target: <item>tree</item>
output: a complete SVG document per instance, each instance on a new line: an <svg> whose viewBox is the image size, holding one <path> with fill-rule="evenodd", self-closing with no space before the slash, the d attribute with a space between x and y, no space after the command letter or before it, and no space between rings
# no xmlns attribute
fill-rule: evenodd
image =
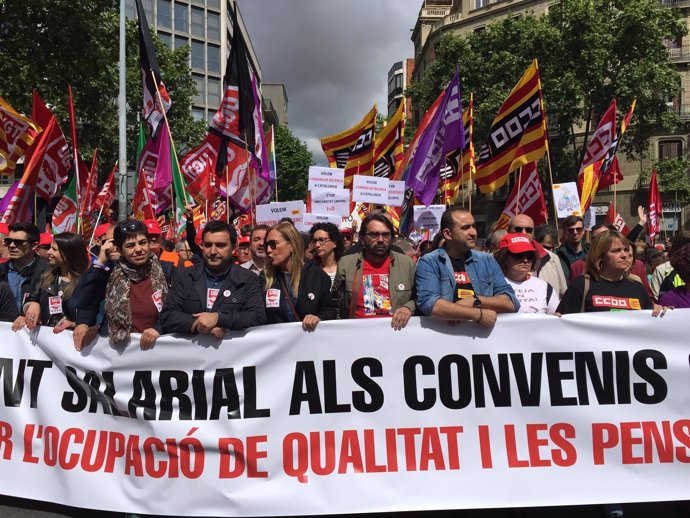
<svg viewBox="0 0 690 518"><path fill-rule="evenodd" d="M475 92L475 146L479 149L486 139L486 132L499 108L533 58L538 58L546 113L548 119L554 174L559 180L574 179L579 168L589 136L612 99L616 97L622 113L626 111L635 97L638 101L633 124L626 134L621 147L632 158L642 155L651 132L673 130L678 121L665 102L680 92L680 77L670 62L663 40L676 38L688 32L680 22L676 10L661 6L656 0L571 0L551 6L549 14L538 18L531 16L503 19L487 26L486 30L463 37L445 33L436 50L436 59L428 67L422 80L410 87L406 93L423 110L428 107L451 78L457 63L460 69L463 93Z"/></svg>
<svg viewBox="0 0 690 518"><path fill-rule="evenodd" d="M660 192L675 194L678 202L685 203L690 199L690 177L688 173L690 169L690 161L680 158L669 159L654 161L654 167L657 171L657 179ZM643 172L642 177L642 181L648 181L652 170Z"/></svg>
<svg viewBox="0 0 690 518"><path fill-rule="evenodd" d="M101 160L101 174L106 175L118 157L118 74L119 2L115 0L50 0L4 0L0 5L0 77L10 78L3 82L2 96L20 112L31 114L32 88L36 88L44 99L53 109L65 133L69 136L69 120L67 114L67 84L72 85L77 119L77 137L81 154L86 158L98 147ZM174 104L168 115L178 153L197 144L203 136L205 124L194 122L190 114L191 98L196 91L189 67L189 48L185 47L170 51L154 34L154 42L162 76ZM140 71L136 20L128 20L126 37L127 67L127 93L128 159L131 168L135 158L137 123L143 100Z"/></svg>
<svg viewBox="0 0 690 518"><path fill-rule="evenodd" d="M313 157L306 144L295 137L288 127L281 126L275 126L275 147L278 182L278 198L283 201L300 200L306 200L309 167L315 164Z"/></svg>

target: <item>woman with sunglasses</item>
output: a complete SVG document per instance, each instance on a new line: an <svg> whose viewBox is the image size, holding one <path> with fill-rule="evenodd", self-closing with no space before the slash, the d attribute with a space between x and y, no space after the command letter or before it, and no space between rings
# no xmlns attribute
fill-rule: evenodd
<svg viewBox="0 0 690 518"><path fill-rule="evenodd" d="M341 234L337 226L332 223L316 223L310 230L309 234L312 247L314 260L331 279L331 286L335 278L338 262L342 256L344 251L344 246Z"/></svg>
<svg viewBox="0 0 690 518"><path fill-rule="evenodd" d="M494 256L505 276L507 282L513 289L520 303L519 313L538 313L555 314L559 303L559 297L550 284L532 274L539 258L537 250L526 234L512 233L503 236L499 243L499 247Z"/></svg>
<svg viewBox="0 0 690 518"><path fill-rule="evenodd" d="M669 308L653 304L639 278L629 273L634 260L632 245L619 231L607 230L593 238L587 260L587 273L576 278L570 285L559 304L558 313L565 314L584 312L598 312L647 309L653 310L652 316L662 316Z"/></svg>
<svg viewBox="0 0 690 518"><path fill-rule="evenodd" d="M27 297L23 308L24 316L19 316L14 322L12 328L15 332L26 326L30 331L39 325L53 327L53 333L59 333L66 329L71 329L75 328L76 309L70 301L82 275L89 268L89 259L86 249L86 245L82 237L74 233L66 232L54 236L48 252L47 259L51 266L43 275L37 290Z"/></svg>
<svg viewBox="0 0 690 518"><path fill-rule="evenodd" d="M304 331L313 331L321 320L336 319L336 308L330 296L331 279L320 267L312 262L304 262L304 241L292 223L281 222L270 229L266 236L265 247L268 260L265 269L261 274L261 281L266 308L267 324L301 321Z"/></svg>

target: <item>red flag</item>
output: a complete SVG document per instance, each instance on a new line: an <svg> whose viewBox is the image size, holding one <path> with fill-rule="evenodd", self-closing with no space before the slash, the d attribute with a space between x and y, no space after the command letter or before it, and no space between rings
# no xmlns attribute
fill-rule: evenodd
<svg viewBox="0 0 690 518"><path fill-rule="evenodd" d="M510 219L518 214L525 214L531 217L536 225L547 223L547 209L544 195L537 170L537 166L536 162L532 162L522 167L520 174L519 181L514 185L501 216L500 216L496 229L507 229Z"/></svg>
<svg viewBox="0 0 690 518"><path fill-rule="evenodd" d="M93 204L93 211L101 211L107 215L110 207L115 197L115 173L117 169L118 163L116 162L108 178L102 187Z"/></svg>
<svg viewBox="0 0 690 518"><path fill-rule="evenodd" d="M82 194L81 213L82 217L92 211L98 194L98 180L99 172L98 165L97 150L95 150L93 155L91 167L88 175L86 184L82 186Z"/></svg>
<svg viewBox="0 0 690 518"><path fill-rule="evenodd" d="M146 179L145 175L139 174L133 199L132 200L132 218L142 221L150 219L156 219L155 216L154 209L151 203L148 191Z"/></svg>
<svg viewBox="0 0 690 518"><path fill-rule="evenodd" d="M616 184L623 180L623 176L620 170L618 159L616 153L621 138L630 124L636 104L636 100L634 100L628 112L622 121L620 130L613 143L606 158L601 165L601 169L599 185L598 189L603 189L611 185Z"/></svg>
<svg viewBox="0 0 690 518"><path fill-rule="evenodd" d="M68 173L72 163L69 147L63 132L56 120L51 135L47 135L48 141L43 161L36 184L36 193L44 199L49 200L55 196L60 188L68 179ZM33 99L32 117L42 128L47 128L49 123L55 117L45 104L37 91L33 90ZM37 140L27 153L26 164L31 159Z"/></svg>
<svg viewBox="0 0 690 518"><path fill-rule="evenodd" d="M16 222L26 222L31 220L33 209L34 194L35 186L40 169L48 143L48 138L51 134L53 126L57 123L52 119L42 136L38 146L37 146L31 159L24 169L23 175L18 185L2 218L2 223L10 224Z"/></svg>
<svg viewBox="0 0 690 518"><path fill-rule="evenodd" d="M617 211L613 203L611 203L607 212L605 219L605 223L611 224L621 233L626 236L630 231L621 215Z"/></svg>
<svg viewBox="0 0 690 518"><path fill-rule="evenodd" d="M650 243L654 243L657 236L660 235L661 230L660 221L662 210L662 206L660 194L658 187L656 169L654 168L651 175L648 205L647 235Z"/></svg>
<svg viewBox="0 0 690 518"><path fill-rule="evenodd" d="M200 145L188 152L180 162L180 169L188 186L208 167L214 171L221 139L218 135L212 133L208 133L203 141Z"/></svg>

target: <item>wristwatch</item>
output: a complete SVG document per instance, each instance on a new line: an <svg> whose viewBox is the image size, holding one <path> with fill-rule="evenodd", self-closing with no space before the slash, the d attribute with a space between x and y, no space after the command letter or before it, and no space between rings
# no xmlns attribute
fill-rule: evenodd
<svg viewBox="0 0 690 518"><path fill-rule="evenodd" d="M478 308L480 308L482 304L480 298L475 294L474 293L474 298L473 307Z"/></svg>

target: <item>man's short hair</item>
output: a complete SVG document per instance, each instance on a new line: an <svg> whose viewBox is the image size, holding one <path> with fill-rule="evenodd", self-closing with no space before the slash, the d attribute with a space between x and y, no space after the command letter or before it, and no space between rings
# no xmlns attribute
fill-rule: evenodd
<svg viewBox="0 0 690 518"><path fill-rule="evenodd" d="M469 213L471 214L469 210L462 207L456 207L454 206L447 209L443 214L441 218L440 227L440 232L442 233L444 229L452 229L454 223L453 218L453 213Z"/></svg>
<svg viewBox="0 0 690 518"><path fill-rule="evenodd" d="M204 239L206 234L210 232L211 233L226 232L229 234L232 248L236 245L237 241L237 234L234 227L223 221L217 220L210 220L205 226L202 232L202 242Z"/></svg>
<svg viewBox="0 0 690 518"><path fill-rule="evenodd" d="M146 225L141 221L133 219L129 219L118 222L114 230L113 237L113 241L116 247L121 248L128 239L128 238L135 237L139 235L144 235L148 240L149 236Z"/></svg>
<svg viewBox="0 0 690 518"><path fill-rule="evenodd" d="M19 222L10 224L8 228L9 232L25 232L27 236L27 240L31 243L35 243L39 242L40 236L40 231L37 226L32 223L28 222Z"/></svg>
<svg viewBox="0 0 690 518"><path fill-rule="evenodd" d="M581 216L573 215L568 215L564 220L562 224L563 228L565 229L573 226L577 223L579 222L583 222L583 218Z"/></svg>
<svg viewBox="0 0 690 518"><path fill-rule="evenodd" d="M253 236L256 231L264 231L268 232L270 229L270 225L260 224L255 226L254 227L251 232L250 236L253 240Z"/></svg>
<svg viewBox="0 0 690 518"><path fill-rule="evenodd" d="M597 223L591 228L591 232L593 233L602 228L606 228L607 230L611 230L616 231L617 229L613 224L607 223Z"/></svg>
<svg viewBox="0 0 690 518"><path fill-rule="evenodd" d="M380 212L375 212L367 215L362 222L360 228L360 235L362 236L367 233L367 229L369 224L374 221L382 223L388 228L391 233L391 236L395 236L395 228L392 222L387 218Z"/></svg>

